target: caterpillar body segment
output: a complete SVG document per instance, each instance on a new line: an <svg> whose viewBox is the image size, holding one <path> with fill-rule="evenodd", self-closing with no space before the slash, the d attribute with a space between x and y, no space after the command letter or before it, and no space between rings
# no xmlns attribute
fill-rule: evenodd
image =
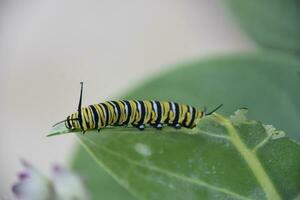
<svg viewBox="0 0 300 200"><path fill-rule="evenodd" d="M196 121L204 116L205 113L191 106L174 102L167 102L143 100L144 101L132 100L116 100L114 101L107 101L103 103L96 104L81 108L82 118L82 127L77 119L80 117L78 111L68 116L65 124L68 129L82 129L82 131L93 129L97 129L99 130L108 126L124 126L131 125L143 130L147 124L160 130L164 125L172 126L176 128L184 127L188 128L192 128L196 126Z"/></svg>
<svg viewBox="0 0 300 200"><path fill-rule="evenodd" d="M162 129L164 125L171 126L178 129L182 127L189 128L194 128L199 120L205 116L210 115L222 106L222 104L207 114L206 109L202 111L192 106L169 101L141 100L121 100L107 101L102 103L90 105L86 107L82 107L82 97L83 83L81 82L80 98L77 112L70 114L66 119L55 124L56 125L64 122L66 127L71 130L82 130L84 134L86 131L95 129L99 131L101 129L110 126L132 126L144 131L145 126L151 126L157 129Z"/></svg>

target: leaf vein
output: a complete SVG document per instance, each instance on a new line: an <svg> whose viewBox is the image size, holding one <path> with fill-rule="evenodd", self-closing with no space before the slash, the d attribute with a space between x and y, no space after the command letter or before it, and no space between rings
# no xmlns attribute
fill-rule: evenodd
<svg viewBox="0 0 300 200"><path fill-rule="evenodd" d="M209 136L218 138L227 139L228 141L229 137L227 136L218 134L206 131L199 129L198 128L198 132Z"/></svg>
<svg viewBox="0 0 300 200"><path fill-rule="evenodd" d="M269 177L261 163L256 154L249 149L247 147L243 142L239 136L238 132L237 131L229 120L225 118L218 114L215 114L216 120L226 128L229 134L231 141L241 155L244 159L253 173L258 182L261 186L264 191L265 192L268 199L277 200L281 199L280 195L271 181Z"/></svg>
<svg viewBox="0 0 300 200"><path fill-rule="evenodd" d="M252 149L252 152L255 152L253 153L257 152L258 149L262 147L270 140L272 136L270 135L269 135L266 137L258 144Z"/></svg>
<svg viewBox="0 0 300 200"><path fill-rule="evenodd" d="M85 140L94 146L99 149L99 148L108 153L118 157L132 164L148 169L164 174L172 178L175 178L184 181L201 186L213 190L230 195L235 197L239 199L246 200L251 200L250 198L246 197L226 189L222 188L212 185L200 180L196 180L189 177L171 172L164 169L162 169L156 166L147 164L147 165L141 163L123 156L123 155L120 154L105 147L97 145L93 141L89 140Z"/></svg>

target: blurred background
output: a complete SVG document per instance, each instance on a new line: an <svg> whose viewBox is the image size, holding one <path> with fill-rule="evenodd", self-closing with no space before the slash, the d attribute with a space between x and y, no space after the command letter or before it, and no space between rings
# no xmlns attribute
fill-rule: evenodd
<svg viewBox="0 0 300 200"><path fill-rule="evenodd" d="M41 1L31 0L26 1L18 0L1 0L0 5L0 89L1 94L0 105L0 168L0 198L9 198L11 184L16 181L16 172L20 170L20 158L26 159L47 175L49 166L54 163L68 164L72 157L72 150L76 142L74 135L65 135L57 137L46 138L47 133L55 122L63 119L71 112L75 111L78 103L80 80L85 82L83 104L87 105L109 99L125 93L128 89L139 84L144 79L169 69L172 64L195 58L234 52L247 51L253 49L253 45L240 30L222 4L215 0L169 0L156 2L132 0L128 1L112 0L108 1L56 0Z"/></svg>

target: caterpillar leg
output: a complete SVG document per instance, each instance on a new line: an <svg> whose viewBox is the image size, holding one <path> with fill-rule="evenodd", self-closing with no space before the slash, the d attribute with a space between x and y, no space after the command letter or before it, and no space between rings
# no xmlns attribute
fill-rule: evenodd
<svg viewBox="0 0 300 200"><path fill-rule="evenodd" d="M145 125L141 124L143 125L141 125L137 128L142 131L143 130L145 129Z"/></svg>
<svg viewBox="0 0 300 200"><path fill-rule="evenodd" d="M132 125L137 128L141 131L143 131L145 129L145 125L143 124L139 125Z"/></svg>
<svg viewBox="0 0 300 200"><path fill-rule="evenodd" d="M163 126L162 124L158 124L154 126L156 127L155 128L159 130L162 130Z"/></svg>
<svg viewBox="0 0 300 200"><path fill-rule="evenodd" d="M174 127L176 129L180 129L181 127L181 125L179 124L175 124Z"/></svg>
<svg viewBox="0 0 300 200"><path fill-rule="evenodd" d="M100 128L96 130L98 131L98 134L100 132Z"/></svg>

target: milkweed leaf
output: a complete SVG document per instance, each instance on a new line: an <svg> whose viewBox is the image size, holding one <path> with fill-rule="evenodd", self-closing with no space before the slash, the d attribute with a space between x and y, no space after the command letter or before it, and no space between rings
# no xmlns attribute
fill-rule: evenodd
<svg viewBox="0 0 300 200"><path fill-rule="evenodd" d="M294 141L283 135L280 137L270 137L270 134L275 136L279 131L274 128L271 132L260 122L245 119L237 122L218 114L214 115L200 121L195 130L184 129L180 130L169 129L160 132L154 129L148 129L144 131L134 130L128 131L121 128L103 130L100 134L96 131L90 131L86 134L76 133L83 146L106 171L119 183L138 199L292 199L299 195L300 187L300 173L299 169L300 163L300 145Z"/></svg>
<svg viewBox="0 0 300 200"><path fill-rule="evenodd" d="M219 113L229 116L238 108L246 107L250 110L249 117L264 122L262 123L247 119L243 114L245 109L238 111L238 114L228 118L239 134L241 141L256 154L281 199L293 199L299 191L299 148L299 144L292 139L300 140L300 124L300 95L299 91L300 83L300 61L295 57L283 54L261 52L252 54L243 54L196 61L184 64L141 85L131 92L124 95L126 99L147 99L170 100L190 104L195 106L212 108L219 104L225 103ZM195 193L189 191L197 186L190 184L183 184L175 178L169 181L169 189L159 185L152 185L156 182L166 183L159 172L152 176L143 167L136 167L140 170L124 170L133 168L131 163L102 149L102 146L127 157L127 146L135 156L138 150L146 155L152 154L146 158L157 159L156 162L168 166L167 161L173 167L184 170L183 164L192 162L190 167L202 170L201 178L212 181L211 178L227 186L225 188L244 198L253 199L267 199L266 193L253 175L249 176L251 169L248 165L239 165L246 161L232 151L236 148L227 140L226 128L222 124L210 119L202 120L196 135L188 135L184 129L178 131L171 129L166 129L159 133L152 129L141 133L134 129L125 129L121 128L107 129L92 133L88 132L84 135L78 134L85 146L106 170L98 166L82 148L78 150L74 159L73 166L76 170L86 175L89 188L94 199L104 196L108 199L133 199L132 194L140 199L158 198L165 199L170 198L179 199L185 195L185 199L196 199L201 195L202 199L235 198L231 195L227 196L223 193L212 193L206 189L200 190ZM176 187L182 186L181 196L176 197L172 187ZM157 148L163 148L167 147L158 156L152 152ZM186 174L197 177L187 165ZM136 183L138 188L130 189L130 194L124 188L132 187ZM167 193L155 193L162 187ZM146 183L137 182L138 178L142 179L143 175ZM217 179L213 174L215 173L225 178ZM110 179L106 171L113 175L114 179ZM194 157L201 160L190 159L189 155ZM146 193L138 195L137 190ZM121 182L122 188L117 182ZM119 168L113 169L115 165ZM137 176L134 180L130 178ZM150 189L152 193L147 193ZM94 142L90 144L89 140Z"/></svg>

